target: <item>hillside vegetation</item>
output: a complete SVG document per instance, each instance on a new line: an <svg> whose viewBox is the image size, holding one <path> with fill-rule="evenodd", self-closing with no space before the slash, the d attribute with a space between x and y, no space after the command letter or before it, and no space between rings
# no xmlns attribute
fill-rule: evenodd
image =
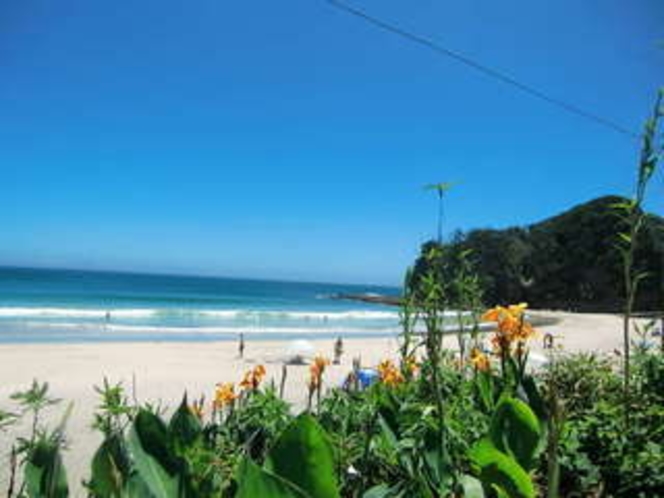
<svg viewBox="0 0 664 498"><path fill-rule="evenodd" d="M579 311L620 311L624 299L621 268L622 264L621 255L616 246L616 234L624 230L624 223L617 214L614 205L625 201L623 197L605 196L577 206L561 214L530 226L501 229L478 229L464 233L458 232L440 253L452 258L465 251L479 275L484 292L484 301L490 305L508 302L527 302L535 308L568 309ZM636 259L640 269L649 274L641 284L634 308L640 311L661 309L664 302L664 218L649 214L640 237ZM424 274L430 263L425 256L438 243L431 241L422 245L422 253L416 264L415 276Z"/></svg>

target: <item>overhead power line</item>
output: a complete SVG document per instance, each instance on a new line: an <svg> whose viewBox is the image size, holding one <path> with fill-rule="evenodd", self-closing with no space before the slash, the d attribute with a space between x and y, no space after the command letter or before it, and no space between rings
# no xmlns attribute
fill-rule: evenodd
<svg viewBox="0 0 664 498"><path fill-rule="evenodd" d="M517 80L509 75L478 62L463 54L445 47L432 40L405 30L395 25L377 18L363 11L337 0L324 0L334 7L359 18L371 24L431 50L439 55L451 58L496 80L500 81L536 98L546 102L567 112L594 122L631 138L639 138L638 134L609 119L583 109L575 105L552 96L545 92Z"/></svg>

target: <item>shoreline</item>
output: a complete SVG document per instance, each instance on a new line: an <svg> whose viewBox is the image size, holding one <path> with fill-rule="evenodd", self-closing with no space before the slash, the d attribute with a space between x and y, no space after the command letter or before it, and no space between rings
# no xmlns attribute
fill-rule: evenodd
<svg viewBox="0 0 664 498"><path fill-rule="evenodd" d="M311 331L312 329L299 330L295 328L276 331L272 331L268 328L253 328L249 329L240 327L232 331L224 332L210 332L193 326L189 331L170 332L168 327L161 329L153 326L154 332L118 333L111 335L99 335L100 331L105 333L109 325L101 324L98 329L89 328L96 333L78 332L63 336L56 335L50 336L46 333L35 338L29 335L23 336L19 333L8 336L0 337L0 346L5 345L12 346L46 344L50 345L107 344L175 343L180 344L195 343L206 344L237 342L241 335L247 340L254 342L286 342L298 340L336 340L339 336L345 340L366 340L398 337L401 331L400 326L361 330L349 328ZM536 312L529 312L528 318L535 327L555 326L561 320L552 312ZM455 335L460 331L456 318L450 316L448 325L444 325L443 335ZM494 326L489 323L479 323L479 333L490 333ZM423 336L424 330L420 329L413 332L416 336Z"/></svg>
<svg viewBox="0 0 664 498"><path fill-rule="evenodd" d="M267 370L266 381L279 385L284 355L288 351L289 341L273 340L253 340L245 335L245 359L238 358L238 343L230 341L181 342L159 341L146 342L46 343L0 344L0 409L11 409L15 406L8 400L11 393L28 388L33 379L49 382L51 395L64 401L47 413L44 419L51 427L58 422L69 401L75 404L66 431L70 449L63 454L70 476L72 496L85 496L79 483L89 472L90 457L98 447L101 437L90 428L99 399L93 388L107 378L110 383L123 382L130 400L135 397L142 402L151 401L172 408L179 404L185 391L191 400L203 395L209 403L217 382L238 382L245 371L260 363L265 365ZM578 314L558 312L531 312L535 322L542 316L557 318L557 323L542 326L539 335L531 343L531 350L541 353L543 332L552 334L557 344L564 345L565 351L584 351L610 355L622 345L622 322L619 316ZM398 339L396 335L389 337L365 338L343 338L344 354L340 365L331 365L325 375L325 386L339 386L352 368L352 358L359 356L364 366L374 366L383 359L397 357ZM296 411L305 405L308 365L289 365L284 397ZM317 353L333 358L334 339L307 338ZM457 341L455 333L444 337L444 347L456 350ZM0 447L9 448L5 443L17 431L0 434ZM0 473L0 488L5 477Z"/></svg>

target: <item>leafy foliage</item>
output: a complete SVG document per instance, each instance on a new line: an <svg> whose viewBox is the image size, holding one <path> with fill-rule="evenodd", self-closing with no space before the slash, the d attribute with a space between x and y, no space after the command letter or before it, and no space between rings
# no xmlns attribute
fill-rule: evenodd
<svg viewBox="0 0 664 498"><path fill-rule="evenodd" d="M606 196L580 205L562 214L528 227L499 230L480 229L458 234L445 246L445 254L451 268L459 254L466 252L473 261L483 285L485 301L490 305L506 302L527 302L537 308L588 311L617 311L622 309L625 295L622 280L622 255L616 243L616 234L626 230L626 222L615 214L614 205L629 202L622 197ZM644 219L634 260L638 274L646 272L647 276L636 298L635 309L643 311L658 309L664 301L664 287L658 284L664 281L664 219L654 215L647 215ZM415 279L420 281L431 264L426 255L439 244L432 241L424 244L415 266ZM446 267L446 263L435 261L435 265Z"/></svg>

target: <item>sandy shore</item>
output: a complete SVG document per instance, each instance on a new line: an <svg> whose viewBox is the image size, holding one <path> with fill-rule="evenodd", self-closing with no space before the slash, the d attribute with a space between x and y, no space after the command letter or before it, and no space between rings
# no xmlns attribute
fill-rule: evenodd
<svg viewBox="0 0 664 498"><path fill-rule="evenodd" d="M238 359L236 342L202 343L117 343L0 345L0 408L11 409L9 394L27 388L33 378L49 382L53 396L74 402L74 408L67 426L69 449L65 455L73 496L84 496L78 484L87 475L90 458L100 441L99 436L89 428L98 400L92 386L101 384L104 376L112 382L122 382L130 392L136 378L136 396L139 401L161 401L164 405L172 407L178 404L185 389L193 398L205 394L209 400L216 382L240 380L243 372L258 363L266 364L268 380L279 381L283 358L288 349L288 342L252 342L249 337L244 359ZM545 313L559 318L561 322L541 329L551 334L569 351L596 351L610 354L621 347L621 318L614 315L556 313ZM345 353L340 366L332 366L327 377L327 385L338 385L350 369L353 357L361 357L363 365L374 365L381 359L395 356L398 344L395 337L345 340ZM305 403L307 366L289 366L285 397L297 407ZM316 351L331 358L333 350L333 340L311 341ZM53 408L47 420L56 421L65 408L65 402ZM0 434L0 449L6 454L10 437L17 434ZM446 339L449 348L456 344L455 336ZM0 476L0 495L6 489L3 483L5 476ZM541 349L541 340L534 340L533 349ZM5 461L0 464L0 468L6 468Z"/></svg>

